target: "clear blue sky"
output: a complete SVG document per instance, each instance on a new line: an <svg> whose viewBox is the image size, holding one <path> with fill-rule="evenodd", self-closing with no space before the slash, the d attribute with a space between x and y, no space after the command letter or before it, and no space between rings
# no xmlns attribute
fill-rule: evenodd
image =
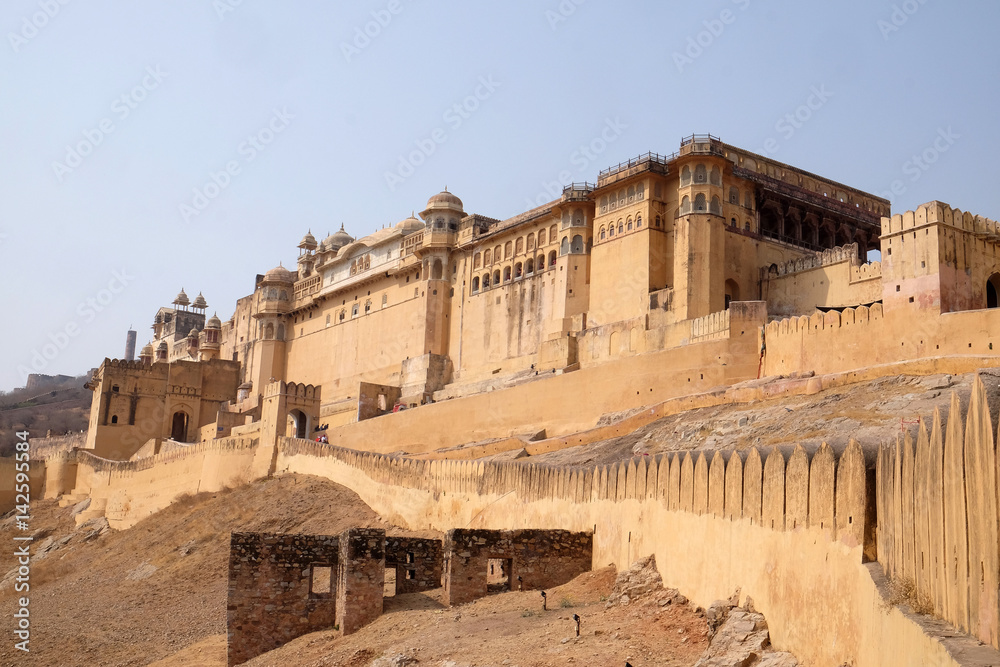
<svg viewBox="0 0 1000 667"><path fill-rule="evenodd" d="M683 135L709 132L732 143L865 190L891 195L896 213L936 198L992 218L1000 217L1000 190L992 181L1000 143L997 127L1000 3L929 0L813 2L726 0L706 2L497 2L186 0L127 2L100 0L5 0L0 6L0 147L0 258L6 279L0 389L24 385L19 368L77 375L122 352L130 323L146 343L153 314L183 287L192 297L200 291L224 320L253 285L254 276L280 263L293 268L298 240L309 228L320 238L343 224L357 237L407 217L446 185L463 199L467 211L504 219L524 210L562 181L595 181L599 169L647 151L673 153Z"/></svg>

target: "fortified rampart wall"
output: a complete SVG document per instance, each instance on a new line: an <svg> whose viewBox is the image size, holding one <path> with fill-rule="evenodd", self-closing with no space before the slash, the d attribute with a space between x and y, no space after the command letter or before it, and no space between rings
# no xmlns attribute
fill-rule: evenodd
<svg viewBox="0 0 1000 667"><path fill-rule="evenodd" d="M544 429L550 435L565 435L593 427L601 415L658 403L667 399L755 377L757 369L756 353L732 354L731 338L687 346L681 355L675 350L624 358L612 364L604 364L519 385L508 389L440 402L327 430L330 443L352 448L386 452L422 453L485 439L535 432ZM739 337L748 341L747 347L752 351L757 345L757 329L746 328Z"/></svg>
<svg viewBox="0 0 1000 667"><path fill-rule="evenodd" d="M280 442L276 471L317 474L349 487L382 516L415 529L465 527L499 529L535 528L594 531L594 564L623 567L653 552L664 580L704 607L741 589L768 618L773 643L811 665L835 667L844 663L863 666L958 665L944 645L896 608L886 605L875 580L881 574L862 562L867 533L870 550L873 516L869 513L865 462L860 447L854 442L838 460L827 446L810 457L799 447L787 458L777 449L762 458L757 449L727 457L722 453L686 452L596 468L551 468L527 464L448 461L418 461L347 450L300 440L285 439Z"/></svg>
<svg viewBox="0 0 1000 667"><path fill-rule="evenodd" d="M933 316L920 312L915 308L884 312L880 303L869 308L864 306L786 319L768 324L765 328L766 353L763 364L763 375L785 375L809 369L818 374L835 373L898 362L948 356L958 357L975 355L989 357L1000 353L1000 309L979 310L948 313ZM999 357L987 365L1000 365Z"/></svg>
<svg viewBox="0 0 1000 667"><path fill-rule="evenodd" d="M259 438L234 437L203 443L134 461L111 461L97 457L83 449L76 452L77 469L74 495L85 495L91 498L91 511L102 510L112 528L121 529L130 527L143 518L166 507L180 495L217 491L227 486L248 483L251 479L251 465L258 448Z"/></svg>
<svg viewBox="0 0 1000 667"><path fill-rule="evenodd" d="M809 313L818 307L845 307L871 304L882 299L882 268L879 262L861 263L856 243L819 252L814 255L760 269L762 297L768 302L769 314L779 316L800 313Z"/></svg>

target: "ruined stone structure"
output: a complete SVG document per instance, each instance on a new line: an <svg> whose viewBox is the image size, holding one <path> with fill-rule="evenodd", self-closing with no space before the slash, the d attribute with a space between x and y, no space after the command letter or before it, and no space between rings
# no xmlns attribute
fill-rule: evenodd
<svg viewBox="0 0 1000 667"><path fill-rule="evenodd" d="M448 604L453 605L469 602L487 594L492 579L501 590L537 590L559 585L591 569L593 554L593 538L592 534L534 530L498 531L471 529L453 529L447 532L445 542L446 562L444 585Z"/></svg>
<svg viewBox="0 0 1000 667"><path fill-rule="evenodd" d="M573 534L562 531L449 531L445 542L430 539L393 537L387 539L383 530L353 528L335 536L232 533L230 547L228 600L227 605L228 665L237 665L309 632L334 628L344 635L353 633L382 614L385 568L395 568L397 575L396 595L442 587L442 577L447 590L451 581L474 582L462 585L461 600L450 600L451 605L485 596L489 565L483 554L512 558L516 565L508 574L522 573L524 590L559 585L590 569L593 545L589 534Z"/></svg>

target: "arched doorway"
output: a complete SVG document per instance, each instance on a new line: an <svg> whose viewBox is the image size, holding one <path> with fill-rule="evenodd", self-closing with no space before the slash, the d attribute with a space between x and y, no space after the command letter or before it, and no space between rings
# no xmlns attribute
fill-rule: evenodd
<svg viewBox="0 0 1000 667"><path fill-rule="evenodd" d="M307 437L308 431L308 418L301 410L296 409L289 412L289 417L293 423L294 430L293 433L293 437L303 439Z"/></svg>
<svg viewBox="0 0 1000 667"><path fill-rule="evenodd" d="M182 411L173 413L171 431L171 439L180 442L186 442L187 429L188 423L188 416Z"/></svg>
<svg viewBox="0 0 1000 667"><path fill-rule="evenodd" d="M732 301L740 301L740 293L739 286L732 278L725 281L725 308L728 309Z"/></svg>
<svg viewBox="0 0 1000 667"><path fill-rule="evenodd" d="M986 308L997 308L1000 304L1000 300L998 300L998 295L1000 295L1000 273L995 273L987 279L986 290Z"/></svg>

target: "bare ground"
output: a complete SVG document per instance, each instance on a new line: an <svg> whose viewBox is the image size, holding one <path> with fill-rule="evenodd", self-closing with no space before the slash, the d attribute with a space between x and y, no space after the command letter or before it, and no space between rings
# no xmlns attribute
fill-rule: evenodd
<svg viewBox="0 0 1000 667"><path fill-rule="evenodd" d="M635 456L690 450L743 450L755 446L762 448L780 447L790 449L800 443L810 452L826 442L837 452L843 451L850 439L857 439L870 457L882 442L893 442L905 429L915 435L918 419L930 420L935 408L940 408L942 419L947 418L951 393L956 391L965 410L974 374L961 375L892 376L823 391L816 394L697 409L659 419L627 435L531 457L527 460L558 465L605 465ZM1000 408L1000 376L995 369L985 369L980 371L992 409Z"/></svg>

